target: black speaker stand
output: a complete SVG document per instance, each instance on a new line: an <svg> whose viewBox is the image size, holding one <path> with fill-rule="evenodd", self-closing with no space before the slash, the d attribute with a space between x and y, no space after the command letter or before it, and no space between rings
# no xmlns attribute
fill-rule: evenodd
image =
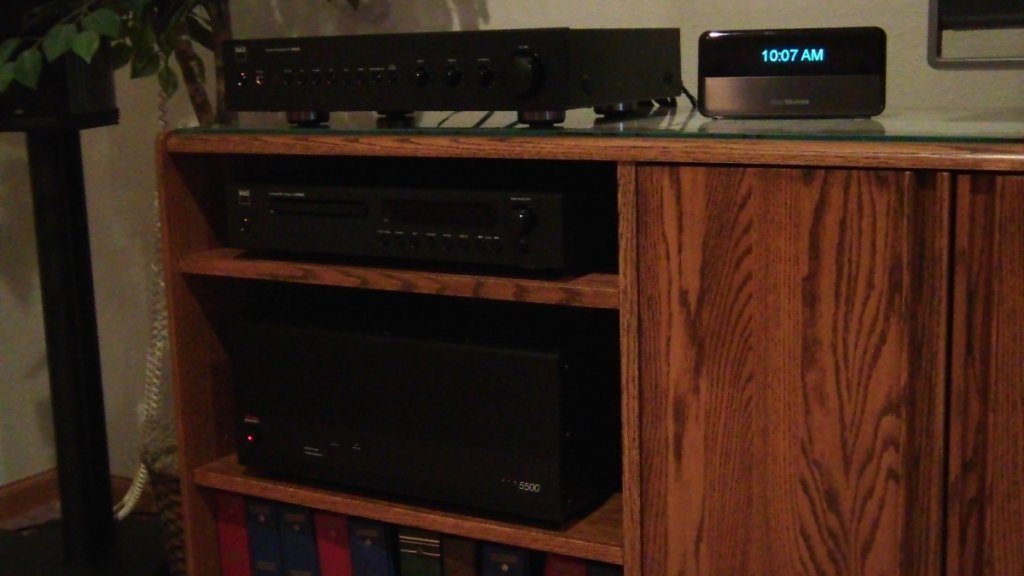
<svg viewBox="0 0 1024 576"><path fill-rule="evenodd" d="M47 355L51 391L61 505L61 521L33 530L0 534L0 575L88 574L148 576L162 573L164 562L156 518L133 519L133 523L116 527L113 515L106 429L80 136L81 125L71 127L58 123L45 128L25 129L32 188Z"/></svg>

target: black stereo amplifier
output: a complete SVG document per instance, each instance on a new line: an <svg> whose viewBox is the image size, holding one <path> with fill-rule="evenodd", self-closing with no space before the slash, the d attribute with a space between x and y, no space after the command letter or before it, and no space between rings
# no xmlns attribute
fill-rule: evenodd
<svg viewBox="0 0 1024 576"><path fill-rule="evenodd" d="M681 93L680 41L678 28L628 29L595 29L543 28L537 29L441 32L242 40L228 42L225 48L226 103L234 111L286 111L294 122L317 123L326 120L329 111L374 111L390 115L402 115L416 111L518 111L521 123L546 124L561 122L567 109L593 107L603 113L625 112L639 102L674 97Z"/></svg>
<svg viewBox="0 0 1024 576"><path fill-rule="evenodd" d="M230 247L288 252L511 267L541 270L557 270L591 262L612 252L602 239L615 233L614 213L581 194L551 191L460 189L360 186L302 186L263 184L233 184L228 189L228 243Z"/></svg>
<svg viewBox="0 0 1024 576"><path fill-rule="evenodd" d="M603 501L621 484L617 353L607 345L617 343L613 314L601 322L575 322L581 334L571 341L524 344L476 337L463 339L346 328L337 326L245 319L229 326L228 346L237 400L237 441L239 462L254 470L331 483L381 494L444 504L459 509L559 523ZM459 325L499 321L489 310L463 322L454 314L447 321ZM507 324L525 324L522 313L501 321ZM423 325L415 310L405 309L400 313ZM533 327L536 339L558 329Z"/></svg>

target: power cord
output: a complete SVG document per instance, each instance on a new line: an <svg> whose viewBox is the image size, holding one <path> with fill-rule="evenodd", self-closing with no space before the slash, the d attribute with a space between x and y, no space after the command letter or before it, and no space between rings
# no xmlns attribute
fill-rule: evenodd
<svg viewBox="0 0 1024 576"><path fill-rule="evenodd" d="M144 402L143 407L143 441L154 437L159 420L160 398L164 372L164 362L168 337L164 274L162 255L162 225L160 215L159 194L154 190L152 206L154 246L150 265L149 288L151 327L146 357ZM140 463L131 485L124 497L112 509L117 520L121 521L128 517L137 505L149 480L149 470L140 457ZM158 115L159 128L162 133L168 128L169 99L162 89L159 94Z"/></svg>

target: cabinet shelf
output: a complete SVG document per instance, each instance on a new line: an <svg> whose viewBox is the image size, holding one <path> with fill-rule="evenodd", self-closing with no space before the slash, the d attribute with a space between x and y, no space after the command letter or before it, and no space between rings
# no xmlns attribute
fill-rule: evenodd
<svg viewBox="0 0 1024 576"><path fill-rule="evenodd" d="M475 517L333 491L254 475L238 463L236 457L232 455L199 467L193 474L193 481L201 486L337 513L373 519L399 525L421 528L483 541L495 542L619 565L623 564L622 503L621 494L616 494L591 514L564 529L553 530Z"/></svg>
<svg viewBox="0 0 1024 576"><path fill-rule="evenodd" d="M556 278L518 278L345 265L315 262L302 262L254 257L242 250L219 248L188 255L179 261L177 267L180 272L188 274L347 287L426 294L443 295L593 308L616 309L619 304L618 276L614 274L594 273Z"/></svg>

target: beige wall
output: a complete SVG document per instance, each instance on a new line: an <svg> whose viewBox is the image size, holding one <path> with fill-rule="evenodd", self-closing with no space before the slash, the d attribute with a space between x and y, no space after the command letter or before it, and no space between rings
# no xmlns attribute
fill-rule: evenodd
<svg viewBox="0 0 1024 576"><path fill-rule="evenodd" d="M624 27L665 26L681 28L683 74L686 85L696 92L696 38L707 29L730 29L876 25L886 30L888 39L888 107L1024 106L1024 73L1017 71L935 71L926 64L927 13L929 0L868 0L859 2L844 0L557 0L365 0L368 4L355 13L341 0L326 8L313 0L271 0L268 8L254 9L260 0L234 0L237 36L242 37L301 34L482 28L487 29L550 26L593 27ZM1013 43L1012 53L1024 55L1024 34L1017 33L999 38L1002 43Z"/></svg>
<svg viewBox="0 0 1024 576"><path fill-rule="evenodd" d="M354 14L343 0L233 0L236 31L239 37L543 26L602 27L672 26L682 29L684 80L695 90L696 39L706 29L824 26L880 25L887 30L889 42L889 109L919 106L947 108L1024 105L1024 71L960 72L930 70L925 61L927 0L816 1L678 0L373 0ZM155 186L152 147L158 129L156 89L152 81L129 81L122 72L118 77L121 125L84 132L87 182L112 466L115 473L131 475L139 444L138 428L148 325L146 286L152 243L150 201ZM44 355L26 169L21 135L0 134L0 485L54 466ZM172 127L190 121L187 105L179 95L170 118ZM1017 43L1018 53L1024 53L1024 34L1002 40Z"/></svg>
<svg viewBox="0 0 1024 576"><path fill-rule="evenodd" d="M86 184L108 434L112 472L131 477L139 452L139 429L149 322L148 280L152 249L152 205L155 186L153 144L158 132L156 82L131 81L122 70L116 77L121 118L119 125L88 130L81 133ZM27 162L22 134L0 134L0 485L55 467L51 414ZM186 102L176 98L169 117L173 127L192 120Z"/></svg>

